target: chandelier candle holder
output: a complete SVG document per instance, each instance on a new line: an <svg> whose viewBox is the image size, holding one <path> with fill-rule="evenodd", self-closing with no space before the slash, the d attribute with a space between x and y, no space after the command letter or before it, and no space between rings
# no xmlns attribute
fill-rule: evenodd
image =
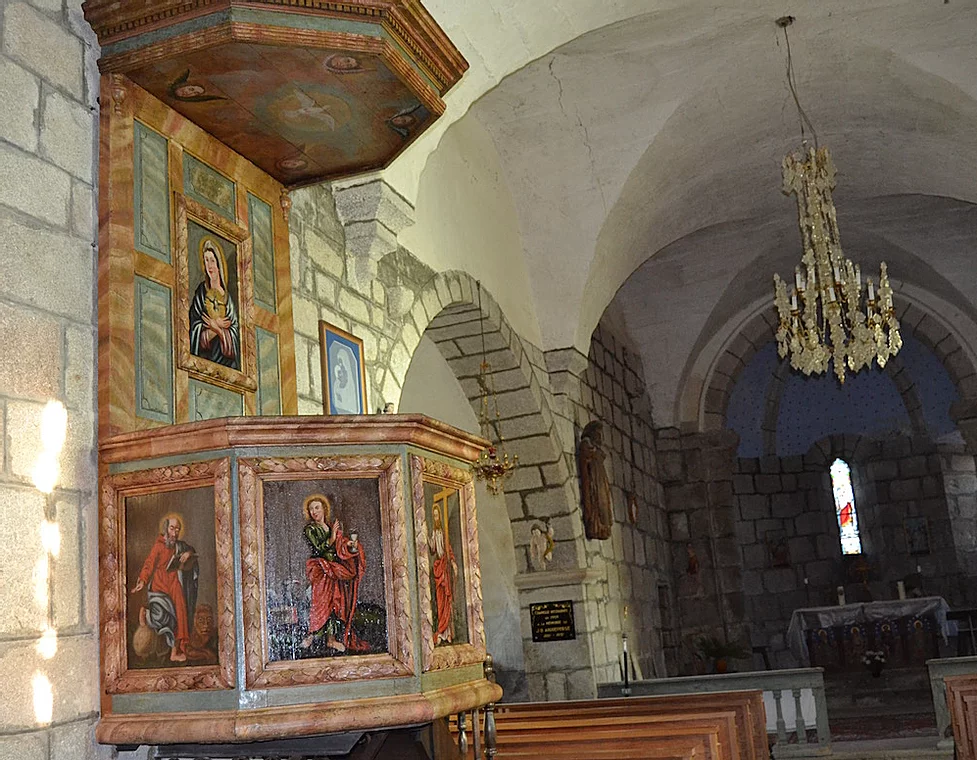
<svg viewBox="0 0 977 760"><path fill-rule="evenodd" d="M479 423L481 435L491 443L480 455L478 459L472 466L473 474L479 479L485 481L488 489L494 496L503 492L505 481L512 473L518 464L518 456L514 454L511 458L505 449L505 440L500 428L500 415L497 397L491 375L491 366L486 357L484 322L484 315L482 311L480 283L477 283L480 331L482 347L482 359L477 380L480 391Z"/></svg>
<svg viewBox="0 0 977 760"><path fill-rule="evenodd" d="M801 265L795 268L794 287L789 290L778 274L774 274L775 302L779 317L777 336L780 358L790 356L791 366L807 375L824 373L831 362L839 382L844 383L847 370L856 372L871 365L875 359L881 368L901 349L902 339L893 307L892 294L885 262L881 262L878 289L869 277L863 285L860 267L844 256L841 248L835 208L831 194L835 184L835 168L827 147L809 148L806 154L788 154L783 161L783 192L796 195L803 250Z"/></svg>
<svg viewBox="0 0 977 760"><path fill-rule="evenodd" d="M802 141L806 122L814 136L814 148L803 142L802 152L787 154L782 163L783 193L796 196L803 252L800 266L795 268L794 284L790 291L778 274L774 274L775 302L779 317L777 337L780 358L790 357L791 366L807 375L824 373L831 364L840 383L844 384L847 371L855 372L871 366L874 359L882 368L900 349L903 343L894 310L886 263L881 262L877 291L872 278L867 278L863 288L861 268L843 255L832 192L836 184L836 170L828 148L817 144L817 135L798 99L787 28L794 22L794 17L786 16L776 20L785 33L787 53L787 81L801 120Z"/></svg>

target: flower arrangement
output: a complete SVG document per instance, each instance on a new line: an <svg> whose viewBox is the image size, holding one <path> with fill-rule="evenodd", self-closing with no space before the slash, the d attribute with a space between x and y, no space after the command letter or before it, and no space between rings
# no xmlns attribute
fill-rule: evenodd
<svg viewBox="0 0 977 760"><path fill-rule="evenodd" d="M867 667L874 677L879 676L886 663L886 656L884 651L880 650L866 650L862 657L863 664Z"/></svg>

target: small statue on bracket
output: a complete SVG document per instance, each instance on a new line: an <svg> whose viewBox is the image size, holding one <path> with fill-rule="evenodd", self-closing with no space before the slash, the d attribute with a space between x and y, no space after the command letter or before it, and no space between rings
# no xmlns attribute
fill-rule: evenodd
<svg viewBox="0 0 977 760"><path fill-rule="evenodd" d="M544 571L553 557L554 540L552 526L542 521L537 521L532 524L529 550L531 567L534 572Z"/></svg>
<svg viewBox="0 0 977 760"><path fill-rule="evenodd" d="M610 538L612 521L611 493L610 486L604 464L607 455L603 446L603 425L598 419L587 423L582 432L578 452L584 525L586 538L602 540Z"/></svg>

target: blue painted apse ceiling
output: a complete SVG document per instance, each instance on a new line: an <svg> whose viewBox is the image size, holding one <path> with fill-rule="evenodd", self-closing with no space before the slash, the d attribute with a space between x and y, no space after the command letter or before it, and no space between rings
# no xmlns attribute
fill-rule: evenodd
<svg viewBox="0 0 977 760"><path fill-rule="evenodd" d="M831 373L809 377L792 370L785 373L774 425L777 456L803 455L820 439L833 434L854 434L880 438L893 433L912 433L911 420L895 382L885 371L874 366L848 377L843 387ZM728 404L726 425L740 436L738 455L744 459L765 455L764 432L768 401L776 390L774 378L781 363L775 342L770 342L757 351L735 381ZM933 353L911 335L904 335L904 345L898 357L919 395L926 432L933 440L960 435L948 413L950 406L958 397L957 390L943 365Z"/></svg>

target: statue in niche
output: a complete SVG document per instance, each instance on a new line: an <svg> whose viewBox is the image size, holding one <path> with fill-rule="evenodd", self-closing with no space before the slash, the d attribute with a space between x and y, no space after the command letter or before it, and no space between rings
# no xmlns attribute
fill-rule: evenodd
<svg viewBox="0 0 977 760"><path fill-rule="evenodd" d="M699 561L691 541L687 546L688 561L687 568L687 574L694 577L698 576L699 570Z"/></svg>
<svg viewBox="0 0 977 760"><path fill-rule="evenodd" d="M530 562L532 570L537 572L545 570L548 564L553 558L554 539L552 526L538 520L532 524L530 542Z"/></svg>
<svg viewBox="0 0 977 760"><path fill-rule="evenodd" d="M611 537L612 514L610 486L604 464L607 455L603 447L603 426L600 421L594 420L587 424L583 430L578 450L578 459L580 472L583 514L583 519L586 537L590 539L605 540Z"/></svg>

